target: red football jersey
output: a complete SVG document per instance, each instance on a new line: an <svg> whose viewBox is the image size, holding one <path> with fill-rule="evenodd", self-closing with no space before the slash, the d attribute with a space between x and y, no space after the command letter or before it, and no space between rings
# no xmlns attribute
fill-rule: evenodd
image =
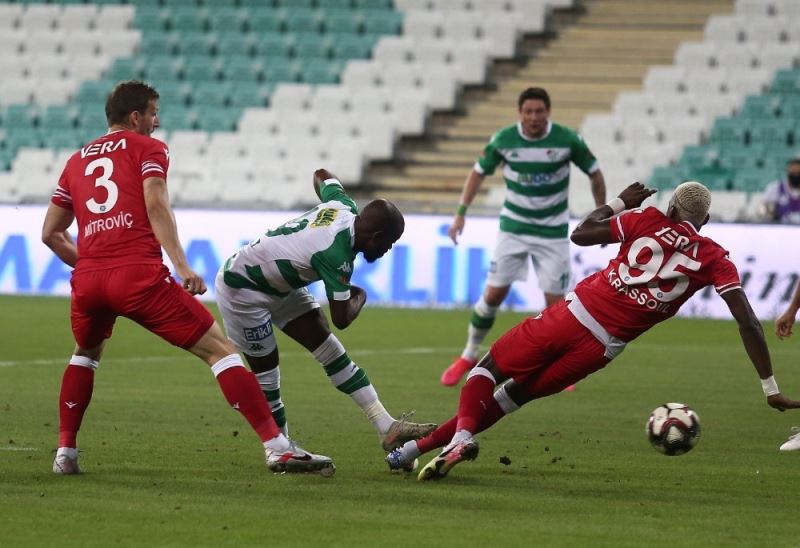
<svg viewBox="0 0 800 548"><path fill-rule="evenodd" d="M687 221L678 224L654 207L627 212L610 221L612 236L622 244L617 255L603 271L594 274L579 283L574 290L589 313L612 335L624 341L630 341L656 324L676 314L678 310L694 293L708 285L713 285L719 294L741 287L739 275L726 250L709 238L700 235L692 224Z"/></svg>
<svg viewBox="0 0 800 548"><path fill-rule="evenodd" d="M60 177L52 202L56 205L74 211L78 226L77 246L79 258L76 268L85 271L134 264L160 264L162 260L161 248L154 234L147 215L142 182L151 176L166 179L169 162L169 150L163 142L131 131L119 130L105 135L86 145L70 157Z"/></svg>

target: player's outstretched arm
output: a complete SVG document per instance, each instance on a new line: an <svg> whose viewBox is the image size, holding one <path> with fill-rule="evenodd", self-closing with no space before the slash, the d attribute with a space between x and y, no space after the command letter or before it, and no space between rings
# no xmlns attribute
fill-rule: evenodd
<svg viewBox="0 0 800 548"><path fill-rule="evenodd" d="M349 300L343 301L330 300L331 319L334 325L339 329L345 329L355 320L366 302L366 292L361 288L351 284L350 291L351 295Z"/></svg>
<svg viewBox="0 0 800 548"><path fill-rule="evenodd" d="M454 244L458 244L458 237L462 234L465 223L466 213L467 209L474 199L485 177L484 175L472 169L465 181L456 214L448 230L448 235Z"/></svg>
<svg viewBox="0 0 800 548"><path fill-rule="evenodd" d="M44 221L42 231L42 241L66 264L71 267L74 267L78 259L78 253L77 248L71 236L67 231L74 219L74 214L71 210L65 209L50 202Z"/></svg>
<svg viewBox="0 0 800 548"><path fill-rule="evenodd" d="M189 266L183 249L178 237L176 221L170 203L165 179L158 177L149 177L143 182L145 202L148 218L156 238L169 257L185 289L192 295L205 293L207 288L203 278L193 271Z"/></svg>
<svg viewBox="0 0 800 548"><path fill-rule="evenodd" d="M321 201L321 195L320 186L322 182L328 179L338 179L334 174L323 168L318 169L314 172L313 181L314 189L316 194Z"/></svg>
<svg viewBox="0 0 800 548"><path fill-rule="evenodd" d="M796 287L791 301L786 310L776 319L775 324L776 333L780 340L792 335L792 327L795 322L797 314L800 309L800 283L798 283Z"/></svg>
<svg viewBox="0 0 800 548"><path fill-rule="evenodd" d="M751 306L743 290L735 289L721 294L739 327L740 336L750 359L756 369L766 396L768 405L780 411L795 408L800 408L800 401L792 400L779 392L773 374L770 356L764 336L762 327Z"/></svg>
<svg viewBox="0 0 800 548"><path fill-rule="evenodd" d="M613 216L625 210L640 207L644 200L658 191L650 189L640 183L636 182L626 188L614 199L607 204L602 205L587 215L575 229L571 236L571 241L577 245L584 246L613 243L614 241L608 220Z"/></svg>

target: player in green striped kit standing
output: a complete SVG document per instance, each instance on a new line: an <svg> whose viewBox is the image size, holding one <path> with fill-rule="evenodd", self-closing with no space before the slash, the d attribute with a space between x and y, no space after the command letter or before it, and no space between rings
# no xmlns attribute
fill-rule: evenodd
<svg viewBox="0 0 800 548"><path fill-rule="evenodd" d="M280 393L279 355L273 330L273 324L309 350L321 365L332 384L340 391L348 395L362 409L377 431L386 452L410 440L428 435L437 425L410 423L404 415L397 421L384 408L366 373L353 362L336 336L332 333L318 303L305 287L320 279L325 287L333 324L343 330L353 322L366 302L366 291L350 283L355 258L360 251L367 262L373 262L385 254L403 234L404 218L396 206L385 200L373 200L360 211L335 177L325 169L314 172L314 188L322 203L311 210L246 244L225 262L216 277L216 297L228 336L243 353L256 376L269 403L276 422L284 434L288 436L285 408Z"/></svg>
<svg viewBox="0 0 800 548"><path fill-rule="evenodd" d="M591 190L597 207L605 203L605 181L595 158L580 136L573 130L550 121L550 97L544 89L533 87L521 92L518 101L519 120L516 124L503 128L493 136L465 181L458 210L448 232L454 244L464 228L466 212L486 176L494 173L497 167L503 164L503 175L507 189L505 201L500 216L500 230L484 292L474 308L468 329L468 339L462 355L442 373L441 382L447 386L457 385L464 374L476 364L482 343L494 323L497 311L509 292L513 282L527 278L529 256L534 265L547 306L564 299L571 280L568 233L568 193L570 162L579 167L591 179Z"/></svg>

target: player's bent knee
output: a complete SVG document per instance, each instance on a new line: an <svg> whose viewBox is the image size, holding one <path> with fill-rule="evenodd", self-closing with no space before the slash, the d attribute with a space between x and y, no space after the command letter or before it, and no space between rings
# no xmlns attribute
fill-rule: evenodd
<svg viewBox="0 0 800 548"><path fill-rule="evenodd" d="M191 353L197 356L208 364L212 365L224 357L238 352L232 342L227 339L218 323L214 322L211 326L195 345L188 349Z"/></svg>

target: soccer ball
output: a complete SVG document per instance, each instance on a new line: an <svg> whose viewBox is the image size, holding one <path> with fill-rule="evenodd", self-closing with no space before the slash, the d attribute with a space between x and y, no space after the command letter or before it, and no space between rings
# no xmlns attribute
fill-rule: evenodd
<svg viewBox="0 0 800 548"><path fill-rule="evenodd" d="M646 431L650 442L655 449L664 454L670 456L681 455L691 450L698 442L701 428L698 415L686 405L681 403L667 403L658 407L651 413L646 426Z"/></svg>

